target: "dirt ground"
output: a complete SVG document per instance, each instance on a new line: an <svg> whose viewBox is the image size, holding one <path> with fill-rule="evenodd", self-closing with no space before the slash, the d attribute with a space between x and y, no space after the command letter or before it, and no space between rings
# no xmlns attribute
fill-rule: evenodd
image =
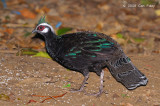
<svg viewBox="0 0 160 106"><path fill-rule="evenodd" d="M62 105L71 106L160 106L160 64L160 4L160 0L157 0L149 5L144 7L128 7L134 5L138 6L140 3L142 5L145 0L75 0L6 0L6 8L1 0L0 3L0 76L0 106L14 106L18 105L21 106L25 105L38 106L64 106ZM39 51L44 51L44 42L38 39L31 39L34 35L30 33L35 27L40 17L45 15L47 17L47 21L52 25L55 30L55 32L61 28L67 27L74 29L69 32L86 31L92 31L101 32L110 36L116 40L121 45L125 52L131 59L135 66L145 74L149 81L147 86L143 86L131 91L127 90L124 86L116 81L111 75L109 71L105 70L104 81L104 93L98 98L92 96L88 96L83 92L78 92L74 93L70 92L71 88L79 88L83 80L83 76L79 73L68 70L58 64L50 59L41 57L21 56L16 56L16 53L23 48L30 48ZM100 78L95 73L90 73L90 77L84 91L90 93L98 92ZM48 97L33 97L32 95L47 96L49 97L54 96L59 96L66 93L63 97L59 97L47 100L41 103L39 103ZM58 22L63 23L59 28L55 28ZM117 36L118 33L121 36ZM153 6L155 7L148 7Z"/></svg>
<svg viewBox="0 0 160 106"><path fill-rule="evenodd" d="M149 80L147 86L143 86L131 91L127 90L124 86L117 82L111 75L109 71L105 70L104 83L104 92L98 99L94 96L88 96L83 92L78 92L74 93L70 92L70 88L79 88L81 83L84 77L79 73L67 70L55 62L50 59L40 57L22 56L15 56L15 54L6 54L1 53L0 62L0 78L1 82L0 91L2 93L9 97L9 100L1 100L0 103L1 106L10 106L21 105L19 106L26 105L30 100L34 100L38 102L29 103L28 105L36 106L47 106L52 105L59 106L63 105L70 106L160 106L160 83L159 85L160 78L160 70L159 72L160 66L159 64L160 60L160 55L152 55L148 56L142 55L129 55L134 64L146 75ZM90 77L86 86L85 89L86 92L93 93L98 91L99 83L99 77L94 73L90 73ZM36 97L30 96L34 94L36 95L47 96L57 96L65 93L66 92L68 93L64 95L65 96L54 99L47 100L42 103L39 103L46 98L43 97ZM72 86L65 86L69 84Z"/></svg>

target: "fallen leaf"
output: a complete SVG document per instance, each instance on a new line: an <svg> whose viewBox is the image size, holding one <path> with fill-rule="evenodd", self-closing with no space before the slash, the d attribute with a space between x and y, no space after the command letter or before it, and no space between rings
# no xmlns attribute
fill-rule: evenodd
<svg viewBox="0 0 160 106"><path fill-rule="evenodd" d="M47 98L44 100L40 102L42 103L47 100L60 97L62 97L68 92L65 93L61 95L56 96L52 96L48 98Z"/></svg>
<svg viewBox="0 0 160 106"><path fill-rule="evenodd" d="M26 37L32 34L31 32L27 32L23 35Z"/></svg>
<svg viewBox="0 0 160 106"><path fill-rule="evenodd" d="M65 28L58 29L57 31L57 35L61 35L66 33L72 30L72 28L65 27Z"/></svg>
<svg viewBox="0 0 160 106"><path fill-rule="evenodd" d="M44 6L40 8L38 7L36 7L35 10L37 13L48 13L50 10L48 7Z"/></svg>
<svg viewBox="0 0 160 106"><path fill-rule="evenodd" d="M126 94L121 94L121 95L123 98L127 97L131 97Z"/></svg>
<svg viewBox="0 0 160 106"><path fill-rule="evenodd" d="M155 10L156 15L159 16L160 16L160 9L156 9L158 10Z"/></svg>
<svg viewBox="0 0 160 106"><path fill-rule="evenodd" d="M109 5L106 4L108 3L103 2L99 4L98 3L98 8L102 9L103 10L108 11L110 9Z"/></svg>
<svg viewBox="0 0 160 106"><path fill-rule="evenodd" d="M155 53L159 54L160 52L160 50L153 50L153 53Z"/></svg>
<svg viewBox="0 0 160 106"><path fill-rule="evenodd" d="M127 41L126 39L127 38L123 36L123 35L119 33L117 34L112 34L111 37L116 40L119 44L121 44L125 45Z"/></svg>
<svg viewBox="0 0 160 106"><path fill-rule="evenodd" d="M26 8L25 8L21 10L18 11L20 11L22 16L26 18L34 19L36 16L35 14Z"/></svg>
<svg viewBox="0 0 160 106"><path fill-rule="evenodd" d="M68 71L72 71L70 69L66 69Z"/></svg>
<svg viewBox="0 0 160 106"><path fill-rule="evenodd" d="M38 53L39 52L35 50L28 48L30 49L27 48L26 48L19 50L16 54L17 56L28 55L34 55Z"/></svg>
<svg viewBox="0 0 160 106"><path fill-rule="evenodd" d="M9 96L5 94L1 93L3 94L0 94L0 100L2 100L6 101L10 100Z"/></svg>
<svg viewBox="0 0 160 106"><path fill-rule="evenodd" d="M19 98L17 98L17 100L22 100Z"/></svg>
<svg viewBox="0 0 160 106"><path fill-rule="evenodd" d="M46 13L48 13L50 10L48 7L44 6L43 5L42 10Z"/></svg>
<svg viewBox="0 0 160 106"><path fill-rule="evenodd" d="M68 85L63 86L63 88L67 87L71 87L71 84L66 84Z"/></svg>
<svg viewBox="0 0 160 106"><path fill-rule="evenodd" d="M117 36L117 38L124 38L122 34L118 33Z"/></svg>
<svg viewBox="0 0 160 106"><path fill-rule="evenodd" d="M34 103L38 101L36 101L31 99L30 101L29 99L29 102L27 104L34 102Z"/></svg>
<svg viewBox="0 0 160 106"><path fill-rule="evenodd" d="M51 58L48 54L49 53L43 52L39 52L32 57L40 57Z"/></svg>
<svg viewBox="0 0 160 106"><path fill-rule="evenodd" d="M39 44L43 47L45 47L45 43L43 42Z"/></svg>
<svg viewBox="0 0 160 106"><path fill-rule="evenodd" d="M61 95L55 96L46 96L36 95L32 95L30 96L41 97L49 97L40 102L41 103L42 103L47 100L51 99L60 98L58 97L63 97L67 92ZM30 102L31 103L29 100L28 104ZM36 100L35 102L37 102ZM34 100L33 101L34 103Z"/></svg>
<svg viewBox="0 0 160 106"><path fill-rule="evenodd" d="M146 39L142 38L132 38L135 42L140 43L144 41Z"/></svg>
<svg viewBox="0 0 160 106"><path fill-rule="evenodd" d="M99 22L96 26L96 30L102 30L103 26L104 28L104 23L103 22Z"/></svg>
<svg viewBox="0 0 160 106"><path fill-rule="evenodd" d="M9 34L13 34L14 30L15 29L9 28L7 28L3 31Z"/></svg>

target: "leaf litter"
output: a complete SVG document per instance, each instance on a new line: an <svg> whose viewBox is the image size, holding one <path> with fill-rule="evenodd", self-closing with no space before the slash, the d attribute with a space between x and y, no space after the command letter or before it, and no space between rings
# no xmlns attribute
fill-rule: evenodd
<svg viewBox="0 0 160 106"><path fill-rule="evenodd" d="M55 30L59 35L71 32L84 31L88 30L102 32L112 37L120 43L124 49L126 53L136 55L135 60L137 64L147 75L150 79L150 83L149 86L140 89L133 92L137 94L132 96L126 102L120 103L124 100L119 97L120 99L116 101L116 105L126 105L130 106L135 103L134 101L134 97L142 96L142 102L140 104L146 105L146 103L152 105L156 105L160 103L160 101L156 99L156 103L153 99L160 96L154 95L149 95L149 100L144 96L142 95L143 89L158 89L159 88L156 82L159 81L159 73L157 70L158 64L159 62L155 60L156 62L148 60L146 59L154 55L156 56L160 54L160 45L159 26L160 22L159 15L159 4L154 8L120 8L121 3L123 2L114 0L112 1L104 1L106 0L99 1L95 0L91 1L81 1L77 2L73 1L66 2L66 1L49 0L39 1L40 2L28 0L26 1L22 0L10 1L5 0L1 0L0 5L1 10L0 11L1 15L0 20L0 53L4 53L8 55L14 54L11 58L3 56L1 57L1 61L7 61L5 67L0 68L2 76L1 78L9 81L7 78L9 73L13 73L19 71L20 74L15 75L14 78L21 79L17 76L34 77L45 73L44 70L48 69L57 72L57 70L64 70L61 68L54 68L59 66L54 64L53 70L46 67L52 67L52 61L49 66L42 62L46 60L44 58L40 61L35 61L40 58L36 58L36 60L30 61L30 59L36 55L39 57L48 57L48 55L44 52L44 44L42 40L36 39L32 39L33 36L31 32L37 23L38 19L45 14L47 18L49 23L56 28ZM108 92L112 92L107 96L106 94L107 101L102 103L97 101L91 104L98 105L110 104L113 101L108 97L112 94L122 95L118 92L116 92L112 89L113 87L118 90L117 86L119 86L117 83L111 82L112 78L109 75L109 71L104 71L108 74L107 78L106 88ZM72 101L73 105L74 104L80 103L80 105L85 104L86 101L80 100L81 102L76 101L76 94L72 94L76 102ZM145 5L148 4L154 4L154 2L150 2L148 3L144 0L140 0L141 3ZM4 91L1 96L7 99L9 95ZM136 59L137 55L149 55L149 57L142 56L141 61L137 57ZM27 56L26 61L22 59L17 62L17 58L25 58L25 55L29 55ZM62 88L65 84L68 90L67 84L62 83L58 82ZM56 73L49 72L48 76L49 75L55 76ZM144 63L151 63L149 65L153 67L151 69ZM88 98L83 95L80 92L80 98ZM12 67L13 57L16 64ZM5 88L10 88L11 85L7 82L5 83L10 85L7 87L1 86ZM125 91L120 85L120 92ZM16 97L20 99L19 102L24 101L21 97ZM69 72L72 77L73 73L71 71L67 71L68 74ZM4 77L5 70L7 77ZM69 94L68 92L68 97L73 98ZM71 86L76 86L73 82ZM23 88L19 90L25 92ZM133 95L130 91L128 95ZM136 3L131 0L130 3ZM152 57L152 59L158 59L158 57L156 58ZM11 84L14 86L14 80ZM123 92L123 94L128 94L127 92ZM17 51L17 56L15 59L16 52ZM13 69L8 71L8 68ZM20 49L25 48L24 51ZM26 89L33 89L30 87ZM40 87L35 89L42 89ZM63 73L59 73L59 74L63 75ZM79 77L77 77L77 78L79 82ZM91 96L92 101L94 100ZM47 59L46 63L49 61ZM12 65L7 65L10 63ZM80 74L75 74L78 76ZM112 83L116 85L115 87ZM43 71L41 72L41 68ZM22 72L19 70L23 70ZM48 75L44 75L45 77ZM102 95L102 99L104 95ZM47 92L51 93L50 91Z"/></svg>
<svg viewBox="0 0 160 106"><path fill-rule="evenodd" d="M67 92L61 95L55 96L46 96L36 95L32 95L30 96L39 97L48 97L40 102L40 103L44 103L46 100L53 99L55 100L55 98L63 97ZM30 100L29 101L27 104L34 102L38 102L32 99Z"/></svg>

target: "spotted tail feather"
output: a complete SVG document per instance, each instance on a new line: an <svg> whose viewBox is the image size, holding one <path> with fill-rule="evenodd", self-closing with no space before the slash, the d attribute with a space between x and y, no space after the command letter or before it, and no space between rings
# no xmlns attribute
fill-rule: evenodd
<svg viewBox="0 0 160 106"><path fill-rule="evenodd" d="M136 88L140 86L145 86L147 84L148 80L145 75L138 70L132 63L128 58L127 56L127 58L119 59L119 60L118 62L117 60L113 66L113 63L107 66L110 66L108 67L111 73L116 80L124 85L127 89L131 90Z"/></svg>

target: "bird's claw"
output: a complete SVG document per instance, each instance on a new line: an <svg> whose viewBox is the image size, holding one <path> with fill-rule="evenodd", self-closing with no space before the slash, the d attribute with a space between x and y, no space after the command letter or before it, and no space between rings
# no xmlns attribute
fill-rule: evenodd
<svg viewBox="0 0 160 106"><path fill-rule="evenodd" d="M100 97L103 92L104 91L99 91L98 93L94 93L90 94L85 92L85 95L92 96Z"/></svg>
<svg viewBox="0 0 160 106"><path fill-rule="evenodd" d="M75 89L73 88L69 91L73 93L78 92L82 92L84 90L80 89Z"/></svg>

